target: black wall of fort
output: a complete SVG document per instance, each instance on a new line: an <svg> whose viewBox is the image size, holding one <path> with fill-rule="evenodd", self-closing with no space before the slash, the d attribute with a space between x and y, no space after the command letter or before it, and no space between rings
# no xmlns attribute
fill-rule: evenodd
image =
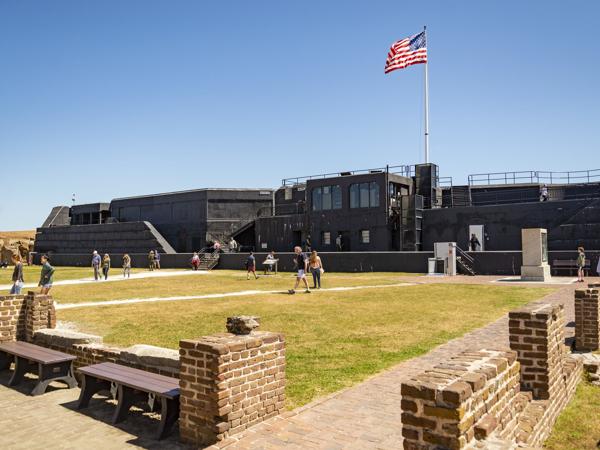
<svg viewBox="0 0 600 450"><path fill-rule="evenodd" d="M188 252L198 250L205 246L207 239L219 238L232 232L245 222L259 215L266 207L267 211L272 206L272 195L270 190L202 190L113 200L111 204L111 215L121 222L145 220L152 223L177 252Z"/></svg>
<svg viewBox="0 0 600 450"><path fill-rule="evenodd" d="M484 225L486 235L485 250L517 250L521 248L521 228L546 228L548 232L549 250L570 250L582 245L587 248L600 248L600 208L597 200L566 200L503 205L448 208L425 210L423 224L423 250L432 250L434 242L457 242L458 246L464 249L468 249L469 225Z"/></svg>
<svg viewBox="0 0 600 450"><path fill-rule="evenodd" d="M132 253L146 252L152 249L158 249L164 251L160 237L155 234L149 225L143 222L130 222L126 223L119 223L88 225L79 225L43 228L37 230L34 247L36 253L65 253L69 254L90 253L94 250L103 253L121 253L125 251Z"/></svg>
<svg viewBox="0 0 600 450"><path fill-rule="evenodd" d="M422 273L427 272L427 259L434 256L432 252L350 252L328 253L320 253L326 272L368 272L372 271ZM475 258L475 269L479 275L519 275L522 259L520 251L493 251L491 252L468 252ZM91 254L56 254L51 256L52 264L58 266L91 266ZM217 269L244 270L244 263L247 257L246 253L222 254ZM192 254L179 254L161 255L161 267L166 268L189 268ZM293 253L279 253L279 270L283 272L294 270L293 261L294 257ZM567 260L575 260L577 256L577 251L549 251L549 258L550 266L556 259ZM141 254L131 254L133 267L147 267L147 253ZM600 255L600 251L586 251L587 258L591 260L591 269L595 272ZM121 264L121 254L111 254L113 273L118 272ZM262 263L266 257L266 252L255 253L257 262L257 270L263 270ZM39 253L33 260L39 264ZM566 272L561 272L562 275L570 275Z"/></svg>

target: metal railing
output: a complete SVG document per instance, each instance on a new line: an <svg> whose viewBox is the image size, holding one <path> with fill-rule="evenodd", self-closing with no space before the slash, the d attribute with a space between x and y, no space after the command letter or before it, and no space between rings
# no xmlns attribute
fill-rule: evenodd
<svg viewBox="0 0 600 450"><path fill-rule="evenodd" d="M472 174L468 176L468 182L470 186L479 185L537 184L572 184L583 183L600 182L600 169L592 170L556 172L546 171L529 171L503 172L480 174Z"/></svg>
<svg viewBox="0 0 600 450"><path fill-rule="evenodd" d="M363 169L344 171L297 177L287 178L282 180L282 186L287 187L301 185L305 184L308 180L347 176L365 174L387 172L398 175L408 177L414 176L415 172L415 165L396 165L394 166L389 166L377 168Z"/></svg>

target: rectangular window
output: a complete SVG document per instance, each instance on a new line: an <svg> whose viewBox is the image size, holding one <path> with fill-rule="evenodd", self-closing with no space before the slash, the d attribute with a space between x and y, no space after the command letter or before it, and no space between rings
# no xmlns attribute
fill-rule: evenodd
<svg viewBox="0 0 600 450"><path fill-rule="evenodd" d="M359 185L357 184L351 184L350 187L350 207L353 208L358 208L360 207L359 196Z"/></svg>
<svg viewBox="0 0 600 450"><path fill-rule="evenodd" d="M323 186L322 189L322 209L324 210L328 210L332 209L332 203L331 186Z"/></svg>
<svg viewBox="0 0 600 450"><path fill-rule="evenodd" d="M360 208L369 207L369 183L361 183L360 186Z"/></svg>
<svg viewBox="0 0 600 450"><path fill-rule="evenodd" d="M330 232L322 232L322 240L321 244L324 245L330 245L331 243L331 236Z"/></svg>
<svg viewBox="0 0 600 450"><path fill-rule="evenodd" d="M360 242L363 244L369 244L370 242L370 230L360 230Z"/></svg>
<svg viewBox="0 0 600 450"><path fill-rule="evenodd" d="M284 200L286 200L287 201L292 200L293 194L292 188L285 188L284 195Z"/></svg>
<svg viewBox="0 0 600 450"><path fill-rule="evenodd" d="M374 182L370 182L370 199L369 206L372 207L378 207L379 205L379 187L378 183Z"/></svg>
<svg viewBox="0 0 600 450"><path fill-rule="evenodd" d="M333 209L342 209L342 194L341 189L339 185L336 185L332 186L332 203Z"/></svg>
<svg viewBox="0 0 600 450"><path fill-rule="evenodd" d="M321 187L317 187L319 188L314 188L312 191L312 210L314 211L318 211L322 209L322 191Z"/></svg>

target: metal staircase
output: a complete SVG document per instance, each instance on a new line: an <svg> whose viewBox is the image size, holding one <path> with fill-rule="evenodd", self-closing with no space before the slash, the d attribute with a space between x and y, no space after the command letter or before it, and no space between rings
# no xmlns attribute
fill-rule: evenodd
<svg viewBox="0 0 600 450"><path fill-rule="evenodd" d="M208 271L212 269L217 266L220 258L220 251L214 251L212 247L205 247L199 252L200 262L199 269Z"/></svg>
<svg viewBox="0 0 600 450"><path fill-rule="evenodd" d="M456 256L457 267L461 273L466 275L473 276L477 274L474 269L475 261L473 257L472 257L466 252L460 248L461 247L456 246L457 258Z"/></svg>

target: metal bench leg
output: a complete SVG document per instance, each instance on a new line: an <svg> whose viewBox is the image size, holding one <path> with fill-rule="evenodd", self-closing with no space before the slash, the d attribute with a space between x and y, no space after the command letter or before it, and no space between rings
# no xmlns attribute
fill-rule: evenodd
<svg viewBox="0 0 600 450"><path fill-rule="evenodd" d="M112 423L115 424L121 422L126 418L129 411L134 402L135 397L134 390L125 386L118 384L118 392L117 396L118 402L117 408L113 416Z"/></svg>
<svg viewBox="0 0 600 450"><path fill-rule="evenodd" d="M81 390L80 395L78 402L77 409L82 409L88 406L90 401L94 394L103 391L110 390L110 383L103 380L99 380L93 377L83 375Z"/></svg>
<svg viewBox="0 0 600 450"><path fill-rule="evenodd" d="M156 438L160 440L167 436L170 432L173 425L179 418L179 397L174 399L170 399L163 397L161 399L161 420Z"/></svg>
<svg viewBox="0 0 600 450"><path fill-rule="evenodd" d="M77 386L77 382L72 375L72 362L63 362L61 363L44 365L40 363L38 366L38 382L30 394L34 396L44 394L49 384L53 381L61 381L66 383L70 389Z"/></svg>
<svg viewBox="0 0 600 450"><path fill-rule="evenodd" d="M11 364L13 361L13 356L10 354L2 352L0 352L0 370L5 370L10 368Z"/></svg>
<svg viewBox="0 0 600 450"><path fill-rule="evenodd" d="M15 368L12 376L8 384L10 386L14 386L20 384L23 380L26 373L30 372L29 368L30 364L28 360L18 356L15 356Z"/></svg>

